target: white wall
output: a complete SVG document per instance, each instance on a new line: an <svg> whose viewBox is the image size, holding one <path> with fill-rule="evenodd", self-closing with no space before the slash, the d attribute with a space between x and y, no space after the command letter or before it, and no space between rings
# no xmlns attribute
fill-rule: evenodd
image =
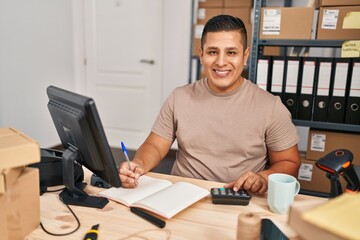
<svg viewBox="0 0 360 240"><path fill-rule="evenodd" d="M56 133L46 105L47 101L46 87L51 84L71 89L75 85L73 79L74 71L73 66L72 21L71 0L0 0L0 127L14 127L38 141L42 147L48 147L58 143L59 139Z"/></svg>
<svg viewBox="0 0 360 240"><path fill-rule="evenodd" d="M47 109L46 86L54 85L78 92L84 92L84 75L82 69L82 51L78 46L82 46L81 27L82 21L80 12L82 5L80 0L0 0L0 127L14 127L38 141L41 147L52 147L60 142ZM191 0L164 0L164 45L163 98L165 99L173 88L187 83L188 79L190 51L191 18Z"/></svg>
<svg viewBox="0 0 360 240"><path fill-rule="evenodd" d="M192 0L164 0L164 23L163 27L164 31L164 46L163 53L164 51L163 62L164 62L163 69L163 100L167 97L175 87L183 85L189 82L189 78L191 50L190 45L191 47L192 11Z"/></svg>

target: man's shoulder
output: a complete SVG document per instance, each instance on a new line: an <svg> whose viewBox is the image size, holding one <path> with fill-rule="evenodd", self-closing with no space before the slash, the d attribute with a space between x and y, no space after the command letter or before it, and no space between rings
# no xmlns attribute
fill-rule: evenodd
<svg viewBox="0 0 360 240"><path fill-rule="evenodd" d="M246 86L246 92L252 94L260 99L262 99L265 101L276 101L278 97L267 91L263 89L256 84L249 80L248 81L247 79L248 83Z"/></svg>
<svg viewBox="0 0 360 240"><path fill-rule="evenodd" d="M177 87L173 90L173 94L176 95L180 94L181 95L186 95L194 93L195 91L199 91L204 89L204 85L203 81L205 80L201 79L191 83L190 83Z"/></svg>

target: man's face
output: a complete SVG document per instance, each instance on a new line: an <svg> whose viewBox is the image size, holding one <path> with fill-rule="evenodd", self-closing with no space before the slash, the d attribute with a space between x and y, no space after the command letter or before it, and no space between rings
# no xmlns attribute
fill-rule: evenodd
<svg viewBox="0 0 360 240"><path fill-rule="evenodd" d="M203 47L203 52L200 48L199 54L201 63L202 63L205 76L208 78L208 84L211 90L221 93L229 92L240 86L244 79L241 76L244 66L249 55L249 50L248 48L244 51L241 39L241 34L237 31L222 31L220 32L211 32L207 33L206 40Z"/></svg>

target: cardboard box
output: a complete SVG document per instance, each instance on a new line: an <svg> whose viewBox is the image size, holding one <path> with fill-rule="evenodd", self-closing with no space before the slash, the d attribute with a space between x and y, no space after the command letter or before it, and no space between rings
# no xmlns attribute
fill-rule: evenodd
<svg viewBox="0 0 360 240"><path fill-rule="evenodd" d="M22 173L25 167L15 167L17 168L12 168L6 169L1 172L0 173L0 194L5 193L7 189L11 186L15 184L18 178Z"/></svg>
<svg viewBox="0 0 360 240"><path fill-rule="evenodd" d="M261 9L260 35L260 39L302 39L307 40L311 39L312 25L313 24L314 8L308 7L266 7Z"/></svg>
<svg viewBox="0 0 360 240"><path fill-rule="evenodd" d="M288 223L291 228L304 240L322 239L331 240L340 240L340 238L313 225L304 221L301 217L302 213L307 211L322 204L327 202L327 199L323 199L319 198L320 199L313 199L304 201L294 202L290 208L289 215Z"/></svg>
<svg viewBox="0 0 360 240"><path fill-rule="evenodd" d="M330 194L331 188L330 180L326 177L326 172L318 168L313 160L302 159L301 164L299 171L298 177L297 178L300 184L301 190L304 190L309 192L313 192L326 194ZM344 193L346 186L346 182L344 178L340 177L339 179Z"/></svg>
<svg viewBox="0 0 360 240"><path fill-rule="evenodd" d="M326 40L356 40L360 39L360 19L359 14L360 10L360 6L343 6L341 7L321 7L319 13L318 25L317 30L317 39Z"/></svg>
<svg viewBox="0 0 360 240"><path fill-rule="evenodd" d="M319 6L349 6L360 5L360 0L319 0Z"/></svg>
<svg viewBox="0 0 360 240"><path fill-rule="evenodd" d="M281 47L273 46L264 46L263 49L263 55L270 56L282 56Z"/></svg>
<svg viewBox="0 0 360 240"><path fill-rule="evenodd" d="M0 128L0 173L4 169L17 167L24 166L28 164L35 163L40 161L40 148L37 142L19 131L13 128Z"/></svg>
<svg viewBox="0 0 360 240"><path fill-rule="evenodd" d="M253 1L254 0L224 0L224 7L252 7Z"/></svg>
<svg viewBox="0 0 360 240"><path fill-rule="evenodd" d="M0 232L2 236L8 236L7 226L6 222L7 220L6 209L6 198L4 194L0 194L0 212L1 210L0 219Z"/></svg>
<svg viewBox="0 0 360 240"><path fill-rule="evenodd" d="M199 24L205 25L206 22L211 18L218 15L222 14L222 8L199 8L198 10L197 19L196 23Z"/></svg>
<svg viewBox="0 0 360 240"><path fill-rule="evenodd" d="M301 218L305 221L315 226L320 229L325 231L331 235L334 235L342 239L360 239L360 230L359 226L360 220L360 213L358 209L360 201L360 194L348 193L341 194L342 195L332 199L316 207L306 211L301 214Z"/></svg>
<svg viewBox="0 0 360 240"><path fill-rule="evenodd" d="M5 194L0 197L5 199L4 204L1 204L2 209L1 214L6 216L6 222L1 222L0 225L5 226L8 233L6 237L3 233L1 233L4 238L14 240L19 239L23 239L35 229L39 226L40 220L40 203L39 180L39 171L35 168L24 168L22 172L13 185L9 186ZM4 221L4 219L0 217L0 221Z"/></svg>
<svg viewBox="0 0 360 240"><path fill-rule="evenodd" d="M227 15L231 15L239 18L246 24L247 24L251 25L251 8L241 7L243 8L238 7L236 8L223 8L222 13Z"/></svg>
<svg viewBox="0 0 360 240"><path fill-rule="evenodd" d="M353 165L360 165L360 133L353 133L339 132L319 130L309 129L308 142L306 155L306 159L316 161L327 154L337 149L347 149L353 153Z"/></svg>
<svg viewBox="0 0 360 240"><path fill-rule="evenodd" d="M200 8L207 7L205 8L212 7L223 7L223 0L199 0L198 3L198 7Z"/></svg>

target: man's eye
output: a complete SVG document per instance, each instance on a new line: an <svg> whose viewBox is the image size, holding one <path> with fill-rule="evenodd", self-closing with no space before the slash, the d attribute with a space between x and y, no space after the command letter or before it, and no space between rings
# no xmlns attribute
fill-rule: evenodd
<svg viewBox="0 0 360 240"><path fill-rule="evenodd" d="M214 55L218 53L215 51L209 51L208 54L210 55Z"/></svg>
<svg viewBox="0 0 360 240"><path fill-rule="evenodd" d="M228 55L236 55L238 53L234 51L230 51L229 50Z"/></svg>

